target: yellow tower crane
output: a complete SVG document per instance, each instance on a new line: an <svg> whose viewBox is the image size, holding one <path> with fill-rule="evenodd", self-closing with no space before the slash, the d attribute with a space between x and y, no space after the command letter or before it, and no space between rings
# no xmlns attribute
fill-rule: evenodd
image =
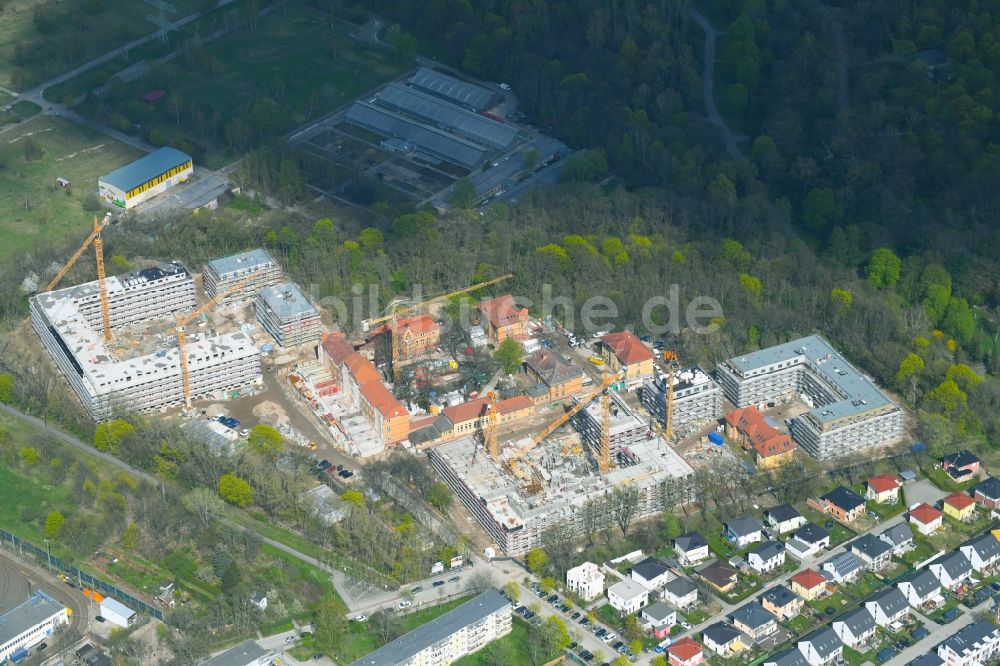
<svg viewBox="0 0 1000 666"><path fill-rule="evenodd" d="M664 435L667 442L672 438L674 391L674 372L678 357L676 351L668 350L663 353L663 359L668 365L668 369L667 386L665 404L664 429Z"/></svg>
<svg viewBox="0 0 1000 666"><path fill-rule="evenodd" d="M484 444L489 456L492 460L497 461L499 457L498 436L498 402L496 393L492 391L488 391L488 411L487 424L484 433Z"/></svg>
<svg viewBox="0 0 1000 666"><path fill-rule="evenodd" d="M191 393L187 360L186 339L185 327L196 318L216 305L226 297L242 288L248 283L257 277L257 275L249 275L228 288L218 293L208 301L190 312L182 313L177 316L177 323L175 327L167 332L167 336L176 334L180 360L184 401L187 407L191 408Z"/></svg>
<svg viewBox="0 0 1000 666"><path fill-rule="evenodd" d="M90 234L62 268L57 273L47 286L45 291L52 291L92 243L94 246L102 319L104 341L109 344L113 339L110 322L109 302L106 285L106 276L103 252L103 242L100 236L101 232L110 220L110 214L106 214L100 223L95 215L93 219L93 228Z"/></svg>
<svg viewBox="0 0 1000 666"><path fill-rule="evenodd" d="M613 374L607 373L598 387L583 398L567 411L550 423L532 438L532 440L520 448L511 458L512 467L516 467L522 458L531 450L543 441L553 432L562 426L594 399L603 393L613 383L619 378L620 374ZM607 428L602 415L602 430L610 434ZM604 432L602 432L602 450L604 447L603 442ZM610 406L608 412L608 423L610 420ZM605 467L610 468L610 459ZM607 457L610 458L610 452Z"/></svg>
<svg viewBox="0 0 1000 666"><path fill-rule="evenodd" d="M600 448L598 460L598 466L601 474L606 474L610 469L610 424L611 398L609 393L606 390L601 397L601 421Z"/></svg>
<svg viewBox="0 0 1000 666"><path fill-rule="evenodd" d="M432 305L439 303L455 296L461 295L500 283L512 277L511 273L461 289L442 294L425 301L410 305L405 305L395 300L390 306L391 311L388 315L367 319L362 322L362 332L368 332L375 325L385 322L390 322L392 364L394 380L398 382L400 371L399 362L403 354L402 347L403 343L402 338L398 331L398 321L401 317L419 312Z"/></svg>

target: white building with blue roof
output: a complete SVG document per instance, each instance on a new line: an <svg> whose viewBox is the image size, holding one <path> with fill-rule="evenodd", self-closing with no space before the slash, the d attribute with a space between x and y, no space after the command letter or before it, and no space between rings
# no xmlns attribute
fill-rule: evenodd
<svg viewBox="0 0 1000 666"><path fill-rule="evenodd" d="M789 421L790 434L797 444L817 459L824 460L840 457L871 447L894 442L903 435L903 412L872 380L855 368L821 336L813 335L733 358L717 366L717 378L728 399L739 407L763 404L799 396L812 407L807 412Z"/></svg>
<svg viewBox="0 0 1000 666"><path fill-rule="evenodd" d="M129 209L179 183L187 180L193 172L192 158L181 151L168 147L163 147L98 179L99 197L121 208Z"/></svg>
<svg viewBox="0 0 1000 666"><path fill-rule="evenodd" d="M40 591L36 591L24 601L0 616L0 663L4 663L9 658L27 656L32 648L40 643L53 633L57 627L69 624L67 606Z"/></svg>

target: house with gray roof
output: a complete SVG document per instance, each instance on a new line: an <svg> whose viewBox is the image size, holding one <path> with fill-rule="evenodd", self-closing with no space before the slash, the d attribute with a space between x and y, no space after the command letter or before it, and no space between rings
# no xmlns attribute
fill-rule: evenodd
<svg viewBox="0 0 1000 666"><path fill-rule="evenodd" d="M443 615L403 635L371 653L353 662L350 666L394 666L411 663L439 663L438 653L445 649L453 660L481 649L489 643L511 632L512 607L508 599L495 590L489 590Z"/></svg>
<svg viewBox="0 0 1000 666"><path fill-rule="evenodd" d="M739 630L745 634L756 643L777 631L776 618L761 605L757 602L749 602L738 608L728 615L727 619Z"/></svg>
<svg viewBox="0 0 1000 666"><path fill-rule="evenodd" d="M831 581L837 583L853 582L859 577L863 569L862 565L858 557L851 552L846 552L838 553L822 564L821 569L822 573Z"/></svg>
<svg viewBox="0 0 1000 666"><path fill-rule="evenodd" d="M938 579L942 587L953 591L970 578L973 571L972 565L969 560L959 549L943 556L930 564L928 568Z"/></svg>
<svg viewBox="0 0 1000 666"><path fill-rule="evenodd" d="M866 607L860 607L840 616L833 621L831 626L838 637L844 645L861 652L867 651L866 647L874 636L876 632L877 625L872 615Z"/></svg>
<svg viewBox="0 0 1000 666"><path fill-rule="evenodd" d="M784 585L779 584L771 587L758 597L761 604L764 608L780 619L785 619L793 617L798 614L804 604L804 600Z"/></svg>
<svg viewBox="0 0 1000 666"><path fill-rule="evenodd" d="M886 529L879 534L879 538L891 546L894 555L900 555L913 547L914 539L912 530L907 523L902 522Z"/></svg>
<svg viewBox="0 0 1000 666"><path fill-rule="evenodd" d="M940 583L936 575L928 569L922 569L897 582L897 587L904 595L911 606L918 609L925 604L936 603L942 600L940 592Z"/></svg>
<svg viewBox="0 0 1000 666"><path fill-rule="evenodd" d="M1000 541L989 531L959 546L959 551L963 553L970 562L973 569L977 572L992 571L1000 561Z"/></svg>
<svg viewBox="0 0 1000 666"><path fill-rule="evenodd" d="M675 538L673 546L676 554L680 563L685 566L693 566L707 559L710 556L708 542L697 532L692 532Z"/></svg>
<svg viewBox="0 0 1000 666"><path fill-rule="evenodd" d="M805 656L798 647L795 647L773 656L764 661L762 666L810 666Z"/></svg>
<svg viewBox="0 0 1000 666"><path fill-rule="evenodd" d="M935 654L926 654L918 657L906 664L906 666L943 666L944 662L940 657Z"/></svg>
<svg viewBox="0 0 1000 666"><path fill-rule="evenodd" d="M807 521L795 508L788 504L784 504L765 510L765 524L772 528L780 534L791 532L805 524Z"/></svg>
<svg viewBox="0 0 1000 666"><path fill-rule="evenodd" d="M798 641L798 647L805 657L810 666L825 666L834 662L841 656L843 649L843 643L831 627L827 627L806 636Z"/></svg>
<svg viewBox="0 0 1000 666"><path fill-rule="evenodd" d="M869 612L878 626L887 627L903 620L909 614L909 606L906 596L897 588L887 588L878 592L866 600L865 607Z"/></svg>
<svg viewBox="0 0 1000 666"><path fill-rule="evenodd" d="M743 548L753 543L759 542L763 540L763 524L760 519L749 515L743 517L732 519L724 523L725 533L725 537L739 548Z"/></svg>
<svg viewBox="0 0 1000 666"><path fill-rule="evenodd" d="M746 556L746 560L749 566L758 574L765 574L776 570L784 564L786 556L784 543L777 541L765 541L748 552Z"/></svg>
<svg viewBox="0 0 1000 666"><path fill-rule="evenodd" d="M819 549L829 548L830 544L830 532L814 523L810 522L799 528L793 533L793 537L798 540L811 546L817 553Z"/></svg>
<svg viewBox="0 0 1000 666"><path fill-rule="evenodd" d="M971 666L990 663L1000 657L1000 632L994 624L988 621L983 620L967 625L938 645L937 654L950 666Z"/></svg>
<svg viewBox="0 0 1000 666"><path fill-rule="evenodd" d="M743 633L733 626L722 622L718 622L705 629L702 633L702 642L707 648L723 658L727 658L745 648Z"/></svg>
<svg viewBox="0 0 1000 666"><path fill-rule="evenodd" d="M686 609L694 607L698 602L698 589L694 582L687 578L679 576L668 582L664 586L661 592L661 597L670 604L679 609Z"/></svg>
<svg viewBox="0 0 1000 666"><path fill-rule="evenodd" d="M888 543L867 532L850 543L849 548L860 560L868 571L879 571L891 562L892 548Z"/></svg>
<svg viewBox="0 0 1000 666"><path fill-rule="evenodd" d="M676 577L670 570L666 563L659 559L654 557L648 557L631 567L630 574L631 579L639 583L650 591L658 589L667 582Z"/></svg>

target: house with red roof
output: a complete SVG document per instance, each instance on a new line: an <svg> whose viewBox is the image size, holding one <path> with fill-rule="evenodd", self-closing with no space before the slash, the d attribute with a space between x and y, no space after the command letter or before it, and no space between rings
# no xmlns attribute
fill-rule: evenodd
<svg viewBox="0 0 1000 666"><path fill-rule="evenodd" d="M783 433L760 412L755 405L728 412L725 417L726 434L728 438L739 443L747 451L752 450L758 467L764 469L774 469L792 461L796 447L789 435Z"/></svg>
<svg viewBox="0 0 1000 666"><path fill-rule="evenodd" d="M495 347L508 338L519 340L527 339L530 335L528 327L529 316L527 308L518 308L511 294L506 294L496 298L480 302L478 308L488 339Z"/></svg>
<svg viewBox="0 0 1000 666"><path fill-rule="evenodd" d="M807 601L810 601L824 596L828 590L828 581L826 577L813 569L809 568L800 571L793 575L791 579L791 590Z"/></svg>
<svg viewBox="0 0 1000 666"><path fill-rule="evenodd" d="M925 503L921 503L909 509L908 520L918 531L925 535L929 535L942 526L943 518L943 513L935 508Z"/></svg>
<svg viewBox="0 0 1000 666"><path fill-rule="evenodd" d="M673 666L696 666L704 662L704 651L701 645L689 637L684 637L674 643L666 649L669 663Z"/></svg>
<svg viewBox="0 0 1000 666"><path fill-rule="evenodd" d="M401 337L400 351L403 359L409 359L426 353L437 347L440 342L440 327L429 314L421 314L416 316L397 319L395 333ZM372 338L382 335L392 335L392 326L391 322L378 327L372 334Z"/></svg>
<svg viewBox="0 0 1000 666"><path fill-rule="evenodd" d="M976 514L976 501L966 494L961 492L955 492L943 499L942 504L943 513L952 518L965 522L973 519Z"/></svg>
<svg viewBox="0 0 1000 666"><path fill-rule="evenodd" d="M621 376L627 381L653 376L654 370L654 353L633 333L627 330L606 335L600 338L601 355L610 370L615 373L621 372Z"/></svg>
<svg viewBox="0 0 1000 666"><path fill-rule="evenodd" d="M865 499L872 500L882 504L894 504L898 501L901 484L898 476L893 474L884 474L868 478Z"/></svg>

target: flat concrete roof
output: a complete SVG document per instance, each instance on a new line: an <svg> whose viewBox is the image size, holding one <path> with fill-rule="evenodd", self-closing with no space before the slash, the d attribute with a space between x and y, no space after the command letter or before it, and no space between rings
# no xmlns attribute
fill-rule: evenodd
<svg viewBox="0 0 1000 666"><path fill-rule="evenodd" d="M284 282L261 290L258 295L270 309L281 319L307 314L319 314L310 302L304 295L296 284L291 282Z"/></svg>
<svg viewBox="0 0 1000 666"><path fill-rule="evenodd" d="M246 271L269 265L277 264L265 249L259 248L211 260L207 264L218 276L224 276L231 273Z"/></svg>
<svg viewBox="0 0 1000 666"><path fill-rule="evenodd" d="M66 609L66 606L40 591L35 591L29 598L0 616L0 645L3 645Z"/></svg>
<svg viewBox="0 0 1000 666"><path fill-rule="evenodd" d="M817 335L813 335L732 358L727 363L745 378L770 366L782 363L807 364L829 384L842 398L838 401L811 409L809 413L817 422L824 423L860 415L886 407L897 407L870 379L855 368L823 338Z"/></svg>

